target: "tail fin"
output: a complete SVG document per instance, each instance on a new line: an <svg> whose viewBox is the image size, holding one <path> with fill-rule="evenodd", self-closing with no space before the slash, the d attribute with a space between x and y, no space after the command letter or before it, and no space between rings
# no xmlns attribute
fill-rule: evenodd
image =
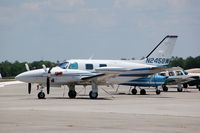
<svg viewBox="0 0 200 133"><path fill-rule="evenodd" d="M167 35L153 50L149 53L143 61L144 61L144 63L152 65L161 66L168 65L170 61L172 52L173 50L178 36L174 35Z"/></svg>

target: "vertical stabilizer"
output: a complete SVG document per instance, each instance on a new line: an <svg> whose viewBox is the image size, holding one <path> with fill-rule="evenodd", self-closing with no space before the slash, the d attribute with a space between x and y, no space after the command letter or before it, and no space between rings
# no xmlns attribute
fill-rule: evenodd
<svg viewBox="0 0 200 133"><path fill-rule="evenodd" d="M144 63L152 65L161 66L168 65L170 61L173 50L178 36L174 35L167 35L153 50L149 53L143 61L144 61Z"/></svg>

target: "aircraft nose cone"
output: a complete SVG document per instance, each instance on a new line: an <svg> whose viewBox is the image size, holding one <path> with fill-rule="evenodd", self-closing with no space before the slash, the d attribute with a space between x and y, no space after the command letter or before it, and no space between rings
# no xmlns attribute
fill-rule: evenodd
<svg viewBox="0 0 200 133"><path fill-rule="evenodd" d="M24 72L20 74L15 77L16 80L28 83L37 83L44 82L45 80L45 73L43 69L36 69L38 70L33 70Z"/></svg>
<svg viewBox="0 0 200 133"><path fill-rule="evenodd" d="M24 80L26 77L24 73L22 73L18 75L14 78L19 81L24 81Z"/></svg>

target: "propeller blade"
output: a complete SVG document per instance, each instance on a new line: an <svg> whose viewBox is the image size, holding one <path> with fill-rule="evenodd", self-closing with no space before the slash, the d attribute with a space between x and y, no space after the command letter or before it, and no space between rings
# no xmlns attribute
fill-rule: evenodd
<svg viewBox="0 0 200 133"><path fill-rule="evenodd" d="M30 71L29 65L26 63L25 66L26 70L29 71Z"/></svg>
<svg viewBox="0 0 200 133"><path fill-rule="evenodd" d="M52 67L50 69L49 67L48 73L47 70L47 69L45 65L43 67L46 73L47 71L48 75L47 76L46 86L47 88L47 94L49 94L50 90L50 78L51 74L50 76Z"/></svg>
<svg viewBox="0 0 200 133"><path fill-rule="evenodd" d="M50 73L52 68L51 66L48 71L48 73Z"/></svg>
<svg viewBox="0 0 200 133"><path fill-rule="evenodd" d="M32 93L31 92L31 83L28 83L28 94Z"/></svg>
<svg viewBox="0 0 200 133"><path fill-rule="evenodd" d="M47 72L47 69L45 65L43 64L42 66L45 72Z"/></svg>
<svg viewBox="0 0 200 133"><path fill-rule="evenodd" d="M47 77L46 88L47 86L47 94L49 94L50 90L50 79L51 78Z"/></svg>

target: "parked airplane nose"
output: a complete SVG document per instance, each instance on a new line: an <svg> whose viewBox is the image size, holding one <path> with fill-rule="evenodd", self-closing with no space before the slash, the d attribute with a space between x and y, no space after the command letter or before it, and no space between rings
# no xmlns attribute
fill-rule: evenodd
<svg viewBox="0 0 200 133"><path fill-rule="evenodd" d="M45 74L45 73L43 69L36 69L38 70L33 70L24 72L20 74L15 77L16 80L28 83L32 83L39 82L37 83L44 82L46 81Z"/></svg>
<svg viewBox="0 0 200 133"><path fill-rule="evenodd" d="M15 77L15 79L19 81L26 82L28 77L31 76L26 72L24 72L20 74Z"/></svg>

